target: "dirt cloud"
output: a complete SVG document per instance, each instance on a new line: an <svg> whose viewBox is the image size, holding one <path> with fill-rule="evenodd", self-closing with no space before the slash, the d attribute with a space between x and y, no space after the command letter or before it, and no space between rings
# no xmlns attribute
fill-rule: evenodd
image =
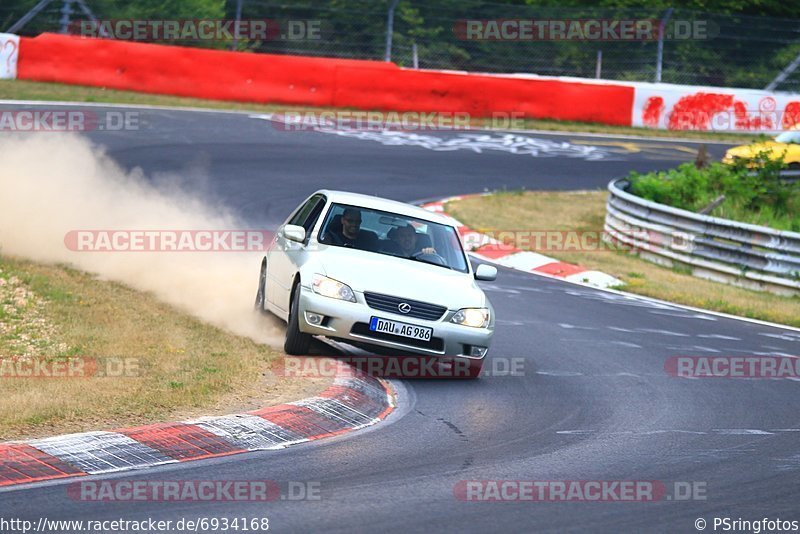
<svg viewBox="0 0 800 534"><path fill-rule="evenodd" d="M99 148L86 139L72 134L0 137L0 252L43 262L62 262L140 290L150 291L162 300L201 319L259 342L280 346L284 329L277 320L257 316L252 310L261 252L78 252L69 250L64 241L66 233L76 230L199 230L244 228L230 212L209 205L173 184L192 182L184 176L158 176L154 185L140 171L126 172Z"/></svg>

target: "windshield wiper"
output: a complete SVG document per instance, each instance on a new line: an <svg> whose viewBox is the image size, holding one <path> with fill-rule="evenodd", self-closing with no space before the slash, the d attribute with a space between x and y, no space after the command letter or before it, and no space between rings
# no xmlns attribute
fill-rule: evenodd
<svg viewBox="0 0 800 534"><path fill-rule="evenodd" d="M445 263L442 263L426 260L422 258L426 255L422 255L418 256L410 256L409 259L420 262L433 265L447 268L451 270L455 270L454 269Z"/></svg>

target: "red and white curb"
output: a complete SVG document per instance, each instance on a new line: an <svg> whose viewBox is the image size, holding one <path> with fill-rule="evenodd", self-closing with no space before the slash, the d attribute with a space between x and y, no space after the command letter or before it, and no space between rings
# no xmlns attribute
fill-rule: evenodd
<svg viewBox="0 0 800 534"><path fill-rule="evenodd" d="M107 432L103 431L72 434L26 441L0 443L0 487L70 477L92 475L235 454L249 451L279 449L295 444L337 435L373 425L386 418L395 406L394 395L387 382L367 375L344 364L339 364L337 376L331 386L317 396L286 404L274 406L241 414L201 418L193 421L156 424Z"/></svg>
<svg viewBox="0 0 800 534"><path fill-rule="evenodd" d="M522 250L475 231L449 215L445 214L444 206L447 202L456 201L471 197L487 195L469 195L449 197L441 200L422 204L421 207L430 211L437 212L448 218L458 231L466 250L479 259L518 270L546 275L601 288L618 287L624 283L610 275L598 271L588 270L580 266L562 262L556 259L534 252Z"/></svg>

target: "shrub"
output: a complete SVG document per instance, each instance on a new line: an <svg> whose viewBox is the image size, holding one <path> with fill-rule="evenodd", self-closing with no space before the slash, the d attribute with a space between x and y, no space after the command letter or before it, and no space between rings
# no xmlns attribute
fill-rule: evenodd
<svg viewBox="0 0 800 534"><path fill-rule="evenodd" d="M790 182L781 177L780 171L785 167L781 160L770 159L766 153L760 153L753 161L729 165L714 163L699 169L692 163L686 163L667 171L641 174L633 172L629 177L630 193L655 202L694 212L700 211L723 194L725 199L710 215L771 227L783 230L800 231L800 182Z"/></svg>

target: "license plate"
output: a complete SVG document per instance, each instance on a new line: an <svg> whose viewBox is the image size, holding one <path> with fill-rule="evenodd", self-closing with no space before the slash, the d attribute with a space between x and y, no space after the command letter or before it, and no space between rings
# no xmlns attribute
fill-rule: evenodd
<svg viewBox="0 0 800 534"><path fill-rule="evenodd" d="M375 317L371 317L370 326L371 331L391 334L420 340L429 341L432 335L433 329L395 321Z"/></svg>

